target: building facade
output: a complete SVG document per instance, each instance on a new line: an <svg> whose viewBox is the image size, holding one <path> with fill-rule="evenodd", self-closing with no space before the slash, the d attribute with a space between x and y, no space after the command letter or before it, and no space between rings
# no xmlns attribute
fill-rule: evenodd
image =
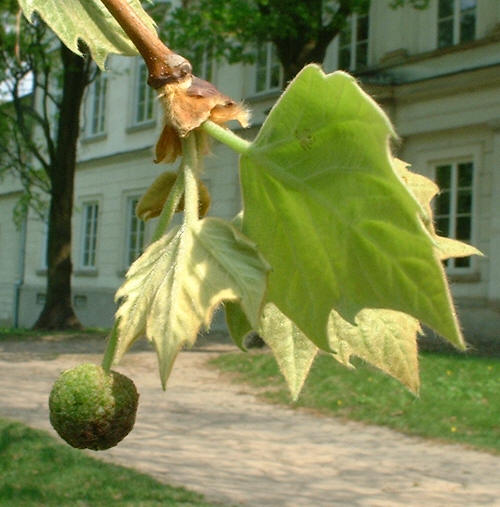
<svg viewBox="0 0 500 507"><path fill-rule="evenodd" d="M393 147L399 157L411 163L414 170L437 180L442 192L434 201L437 229L443 234L472 243L485 253L485 257L450 260L446 266L466 336L494 336L500 324L500 2L496 0L431 0L428 9L389 8L389 0L372 0L368 16L353 15L347 28L330 45L323 66L328 73L340 68L353 72L365 88L387 111L400 137ZM114 57L110 62L110 70L90 86L84 106L75 191L75 210L73 220L73 300L76 312L86 326L111 326L114 311L113 294L124 278L127 268L149 242L155 222L142 223L133 214L138 199L157 175L168 168L153 163L153 146L163 126L154 93L146 84L146 69L139 59ZM0 323L30 327L36 319L44 303L46 226L37 216L29 216L23 228L17 230L11 220L12 209L19 195L15 182L4 180L0 186ZM195 73L209 79L224 93L252 108L252 128L237 133L252 139L283 86L281 69L273 47L269 44L258 47L255 65L224 65L205 57ZM216 143L209 158L202 178L213 198L209 215L231 218L241 207L236 155Z"/></svg>

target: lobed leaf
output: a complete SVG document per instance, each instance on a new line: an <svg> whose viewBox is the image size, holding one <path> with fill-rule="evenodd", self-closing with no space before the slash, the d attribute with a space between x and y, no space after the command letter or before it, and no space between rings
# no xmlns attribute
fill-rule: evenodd
<svg viewBox="0 0 500 507"><path fill-rule="evenodd" d="M243 232L253 240L273 269L269 277L267 301L272 302L288 317L320 348L331 350L326 330L331 309L353 324L356 316L363 308L383 308L404 312L425 323L461 349L464 345L442 267L431 236L421 223L422 208L393 168L388 142L394 133L389 120L377 104L358 86L353 78L342 72L325 75L316 65L309 65L300 72L274 107L250 148L241 158L241 179L244 205Z"/></svg>
<svg viewBox="0 0 500 507"><path fill-rule="evenodd" d="M201 326L209 327L214 309L223 301L239 301L246 317L253 326L257 326L266 285L268 268L252 243L227 222L213 218L204 218L190 227L186 226L174 230L151 245L128 271L125 282L117 292L116 299L123 300L116 314L119 324L119 338L115 357L118 361L134 341L144 334L154 343L158 354L161 380L164 388L177 353L184 344L192 345Z"/></svg>
<svg viewBox="0 0 500 507"><path fill-rule="evenodd" d="M28 20L33 20L33 13L37 12L44 21L56 34L67 47L77 54L82 54L79 45L79 40L83 41L88 47L93 59L100 68L104 71L106 58L110 53L133 56L139 53L123 30L105 7L100 0L17 0ZM126 0L137 15L151 31L156 33L154 22L142 7L140 0Z"/></svg>

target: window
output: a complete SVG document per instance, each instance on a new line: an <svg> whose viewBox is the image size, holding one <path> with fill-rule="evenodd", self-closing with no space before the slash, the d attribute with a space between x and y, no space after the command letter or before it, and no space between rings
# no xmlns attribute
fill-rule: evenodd
<svg viewBox="0 0 500 507"><path fill-rule="evenodd" d="M91 88L89 110L89 135L97 135L103 133L105 130L105 112L106 102L107 80L106 76L100 72L92 84Z"/></svg>
<svg viewBox="0 0 500 507"><path fill-rule="evenodd" d="M273 43L269 42L258 46L256 55L255 92L260 93L268 91L277 90L281 88L283 77L282 67L277 55L276 49Z"/></svg>
<svg viewBox="0 0 500 507"><path fill-rule="evenodd" d="M136 215L135 211L139 198L135 196L127 198L127 212L126 235L126 257L125 261L127 266L131 265L142 253L144 249L145 237L145 222L139 219Z"/></svg>
<svg viewBox="0 0 500 507"><path fill-rule="evenodd" d="M95 268L96 264L97 236L98 220L99 204L96 202L88 202L83 204L83 214L82 212L83 219L82 238L81 261L81 268Z"/></svg>
<svg viewBox="0 0 500 507"><path fill-rule="evenodd" d="M445 47L464 42L474 40L476 29L476 0L439 0L438 5L438 39L437 43L439 48Z"/></svg>
<svg viewBox="0 0 500 507"><path fill-rule="evenodd" d="M209 82L213 82L215 73L215 61L213 57L213 53L211 49L198 49L195 54L191 61L193 66L193 71L195 75Z"/></svg>
<svg viewBox="0 0 500 507"><path fill-rule="evenodd" d="M134 116L134 123L138 124L150 122L154 117L154 111L155 91L147 84L148 72L145 63L141 61L137 67L136 84L136 98Z"/></svg>
<svg viewBox="0 0 500 507"><path fill-rule="evenodd" d="M435 197L435 223L438 234L466 242L471 242L472 238L473 183L474 164L470 161L455 163L443 164L435 167L435 178L441 192ZM444 264L449 268L471 268L471 257L460 258L448 259Z"/></svg>
<svg viewBox="0 0 500 507"><path fill-rule="evenodd" d="M339 43L338 68L345 70L359 70L368 65L368 50L369 28L369 19L368 15L353 14L348 20L344 29L340 32Z"/></svg>

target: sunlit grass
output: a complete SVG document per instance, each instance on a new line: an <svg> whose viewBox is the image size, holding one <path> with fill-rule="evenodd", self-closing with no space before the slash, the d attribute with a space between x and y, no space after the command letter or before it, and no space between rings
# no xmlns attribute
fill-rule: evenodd
<svg viewBox="0 0 500 507"><path fill-rule="evenodd" d="M105 336L109 333L109 329L105 328L85 328L81 330L54 330L50 331L46 330L36 330L25 328L0 327L0 341L35 341L47 336L59 336L62 338L69 338L81 336L94 336L96 337Z"/></svg>
<svg viewBox="0 0 500 507"><path fill-rule="evenodd" d="M390 427L406 433L466 444L500 453L500 359L426 353L420 355L421 385L420 397L413 396L401 384L360 361L356 362L356 370L349 370L325 355L319 356L315 362L298 401L292 404L285 384L270 353L236 353L222 355L212 361L221 369L235 374L235 379L259 387L260 395L273 402L314 409L323 413Z"/></svg>
<svg viewBox="0 0 500 507"><path fill-rule="evenodd" d="M117 505L138 506L164 505L169 506L204 506L215 505L204 501L203 497L182 488L168 486L134 470L101 462L65 445L59 443L44 432L29 428L19 423L0 420L0 505L13 506L41 505L46 506L86 505L99 506Z"/></svg>

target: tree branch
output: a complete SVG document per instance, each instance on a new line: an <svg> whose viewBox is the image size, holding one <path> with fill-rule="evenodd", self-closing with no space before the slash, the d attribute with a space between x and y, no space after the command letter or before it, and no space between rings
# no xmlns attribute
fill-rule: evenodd
<svg viewBox="0 0 500 507"><path fill-rule="evenodd" d="M137 48L144 60L148 68L149 73L148 84L154 88L158 88L168 83L175 82L180 80L192 72L192 68L189 61L171 50L161 41L157 35L149 30L128 3L123 0L101 0L105 6L127 34Z"/></svg>

